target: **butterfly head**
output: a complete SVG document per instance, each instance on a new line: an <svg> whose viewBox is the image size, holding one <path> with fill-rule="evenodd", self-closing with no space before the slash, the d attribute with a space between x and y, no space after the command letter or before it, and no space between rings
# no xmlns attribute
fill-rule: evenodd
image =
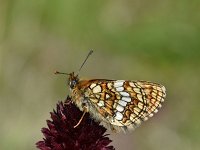
<svg viewBox="0 0 200 150"><path fill-rule="evenodd" d="M68 83L69 87L72 89L78 84L79 80L78 75L75 75L73 71L72 73L69 74Z"/></svg>
<svg viewBox="0 0 200 150"><path fill-rule="evenodd" d="M68 84L71 89L72 89L78 84L79 80L78 75L74 75L76 74L74 72L70 73L65 73L57 71L55 71L55 74L62 74L70 76L68 78Z"/></svg>
<svg viewBox="0 0 200 150"><path fill-rule="evenodd" d="M81 66L80 69L79 69L77 74L73 73L75 72L69 73L65 73L57 71L53 72L56 74L61 74L68 75L69 76L68 80L68 84L70 88L70 89L74 89L74 87L78 84L79 80L78 75L80 71L84 65L88 58L93 52L93 50L91 50L88 54Z"/></svg>
<svg viewBox="0 0 200 150"><path fill-rule="evenodd" d="M79 80L78 75L80 71L84 65L88 58L93 52L93 50L91 50L88 54L84 61L79 69L77 74L76 74L73 72L69 74L67 75L69 75L68 82L69 87L72 89L78 84Z"/></svg>

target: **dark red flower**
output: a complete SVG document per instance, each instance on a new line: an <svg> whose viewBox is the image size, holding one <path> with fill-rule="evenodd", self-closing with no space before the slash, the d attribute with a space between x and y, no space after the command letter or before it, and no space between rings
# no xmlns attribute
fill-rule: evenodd
<svg viewBox="0 0 200 150"><path fill-rule="evenodd" d="M74 127L78 122L83 113L71 102L71 98L69 96L64 103L60 101L57 105L57 109L50 113L52 121L48 120L47 121L48 128L42 128L42 132L44 136L43 141L40 141L36 143L37 148L41 150L114 150L114 146L108 146L111 142L111 140L106 136L109 134L105 134L106 130L103 126L100 125L92 119L90 118L88 113L86 113L86 114L78 127L74 128Z"/></svg>

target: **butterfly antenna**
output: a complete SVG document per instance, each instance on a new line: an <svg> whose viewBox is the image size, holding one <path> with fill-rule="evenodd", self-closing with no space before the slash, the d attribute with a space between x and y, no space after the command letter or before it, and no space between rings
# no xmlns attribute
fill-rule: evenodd
<svg viewBox="0 0 200 150"><path fill-rule="evenodd" d="M54 74L58 75L56 74L60 74L69 75L69 73L59 72L60 71L55 71Z"/></svg>
<svg viewBox="0 0 200 150"><path fill-rule="evenodd" d="M78 71L78 75L80 71L86 62L89 57L93 52L93 50L90 50L87 56L81 66L79 70Z"/></svg>

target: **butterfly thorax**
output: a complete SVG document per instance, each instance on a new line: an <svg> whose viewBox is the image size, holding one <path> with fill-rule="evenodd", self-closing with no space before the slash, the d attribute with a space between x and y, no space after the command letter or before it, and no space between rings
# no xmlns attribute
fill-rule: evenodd
<svg viewBox="0 0 200 150"><path fill-rule="evenodd" d="M78 75L75 75L73 71L72 73L69 74L68 84L70 88L71 92L72 99L73 101L82 112L84 106L89 104L87 104L87 100L85 99L85 95L86 95L84 88L85 89L84 87L87 87L87 83L85 80L85 82L81 80L81 81L79 80Z"/></svg>

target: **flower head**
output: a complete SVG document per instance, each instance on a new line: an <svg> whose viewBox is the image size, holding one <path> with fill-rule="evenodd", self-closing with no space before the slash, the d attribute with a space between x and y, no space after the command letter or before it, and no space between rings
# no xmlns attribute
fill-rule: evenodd
<svg viewBox="0 0 200 150"><path fill-rule="evenodd" d="M43 141L40 141L36 143L37 148L41 150L114 150L114 146L108 146L111 142L111 140L106 136L109 134L105 134L106 130L106 128L105 128L90 118L88 113L87 112L80 124L75 128L74 127L78 122L83 113L71 102L71 98L69 96L64 104L62 101L57 104L57 109L50 113L52 121L48 120L47 121L48 128L42 128L42 132L44 136Z"/></svg>

